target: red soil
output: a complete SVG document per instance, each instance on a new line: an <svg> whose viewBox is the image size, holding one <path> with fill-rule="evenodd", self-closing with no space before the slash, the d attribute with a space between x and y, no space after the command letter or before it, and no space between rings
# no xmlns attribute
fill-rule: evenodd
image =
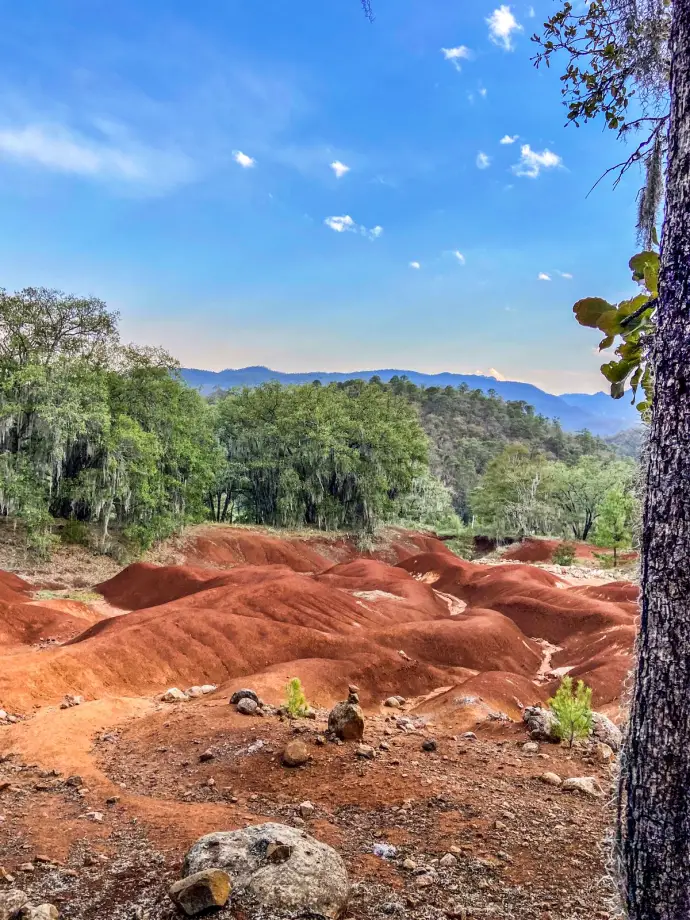
<svg viewBox="0 0 690 920"><path fill-rule="evenodd" d="M509 560L530 563L552 563L554 550L564 541L533 538L526 538L521 543L505 552L504 557ZM575 559L593 561L597 554L610 555L611 551L605 548L597 547L587 543L576 541L572 543L575 549ZM633 561L638 557L635 552L620 554L619 558L621 562Z"/></svg>

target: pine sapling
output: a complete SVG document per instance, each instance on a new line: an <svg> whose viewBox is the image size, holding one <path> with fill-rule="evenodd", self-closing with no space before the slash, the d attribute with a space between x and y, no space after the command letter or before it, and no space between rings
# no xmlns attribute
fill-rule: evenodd
<svg viewBox="0 0 690 920"><path fill-rule="evenodd" d="M285 706L290 716L294 718L301 718L305 717L309 709L309 705L306 698L300 679L295 677L288 682L286 689L287 696Z"/></svg>
<svg viewBox="0 0 690 920"><path fill-rule="evenodd" d="M592 715L591 702L592 690L580 680L575 687L571 677L564 677L558 690L552 699L547 702L556 718L556 732L562 741L568 742L568 746L572 748L574 740L588 738L592 728Z"/></svg>

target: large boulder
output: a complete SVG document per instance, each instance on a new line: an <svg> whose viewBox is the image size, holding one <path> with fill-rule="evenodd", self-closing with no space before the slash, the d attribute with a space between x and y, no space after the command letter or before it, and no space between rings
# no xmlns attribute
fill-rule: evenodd
<svg viewBox="0 0 690 920"><path fill-rule="evenodd" d="M357 702L352 702L352 694L347 701L340 702L335 705L329 714L328 723L328 730L341 740L350 741L361 741L364 733L364 713Z"/></svg>
<svg viewBox="0 0 690 920"><path fill-rule="evenodd" d="M29 899L26 893L19 889L11 889L4 891L0 891L0 920L12 920L17 917L21 909L28 903Z"/></svg>
<svg viewBox="0 0 690 920"><path fill-rule="evenodd" d="M531 738L536 741L540 741L556 743L561 740L557 731L557 718L551 710L535 706L532 707L526 707L523 712L523 721L525 722Z"/></svg>
<svg viewBox="0 0 690 920"><path fill-rule="evenodd" d="M200 838L187 853L182 874L187 877L210 868L220 868L227 872L231 880L234 904L240 907L247 919L266 917L276 918L306 915L323 917L332 920L341 916L347 905L350 889L346 868L337 851L296 828L274 823L268 823L231 832L216 832Z"/></svg>
<svg viewBox="0 0 690 920"><path fill-rule="evenodd" d="M20 912L18 916L21 920L59 920L59 913L57 908L53 904L46 903L36 906L25 906Z"/></svg>
<svg viewBox="0 0 690 920"><path fill-rule="evenodd" d="M592 737L597 741L607 745L615 752L618 752L622 743L622 732L608 717L601 713L597 712L592 712Z"/></svg>
<svg viewBox="0 0 690 920"><path fill-rule="evenodd" d="M237 690L233 693L230 699L230 705L236 705L243 699L250 699L258 705L260 701L257 693L250 689L245 688Z"/></svg>

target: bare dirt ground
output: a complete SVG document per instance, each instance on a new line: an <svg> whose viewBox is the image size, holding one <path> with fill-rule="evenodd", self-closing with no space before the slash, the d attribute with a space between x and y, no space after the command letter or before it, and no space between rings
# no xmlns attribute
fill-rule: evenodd
<svg viewBox="0 0 690 920"><path fill-rule="evenodd" d="M460 561L432 538L396 534L377 558L363 558L348 541L320 542L231 528L202 528L176 548L172 567L135 566L96 582L81 574L86 601L35 595L45 573L31 573L31 586L10 575L0 579L0 705L15 721L0 727L0 891L20 886L35 903L52 902L71 920L162 920L179 916L166 896L189 846L204 833L272 821L303 827L343 855L354 887L347 917L358 920L380 917L521 920L586 920L612 916L606 869L614 768L590 746L570 750L549 743L529 751L520 708L547 699L565 668L594 687L595 706L616 716L634 638L635 586L623 584L573 586L558 575L525 565L483 567ZM244 716L227 703L232 690L250 685L275 707L283 703L286 680L298 674L316 711L316 719ZM361 757L356 744L326 740L327 708L358 683L366 715L364 742L375 756ZM543 773L594 777L604 793L597 798L546 784ZM187 702L167 704L157 698L167 687L217 683L216 692ZM285 768L280 754L294 736L306 742L311 760L301 768ZM402 711L381 705L394 692L408 697ZM82 693L82 705L58 708L65 693ZM237 917L228 906L217 917Z"/></svg>

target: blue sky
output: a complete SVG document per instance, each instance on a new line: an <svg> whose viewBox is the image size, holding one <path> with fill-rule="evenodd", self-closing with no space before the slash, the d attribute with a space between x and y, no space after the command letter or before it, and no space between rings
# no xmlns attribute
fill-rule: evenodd
<svg viewBox="0 0 690 920"><path fill-rule="evenodd" d="M9 290L38 284L101 297L120 312L125 339L166 346L186 365L216 369L256 364L287 370L405 367L423 371L496 372L556 392L602 390L595 334L577 327L570 309L575 299L591 294L620 298L631 289L626 263L634 248L636 174L613 191L609 182L585 196L604 169L624 158L620 144L598 124L566 129L557 71L535 70L530 36L557 4L552 0L503 4L492 0L374 0L375 24L364 19L358 0L329 0L303 4L280 0L138 0L34 0L24 4L1 0L0 64L0 283Z"/></svg>

